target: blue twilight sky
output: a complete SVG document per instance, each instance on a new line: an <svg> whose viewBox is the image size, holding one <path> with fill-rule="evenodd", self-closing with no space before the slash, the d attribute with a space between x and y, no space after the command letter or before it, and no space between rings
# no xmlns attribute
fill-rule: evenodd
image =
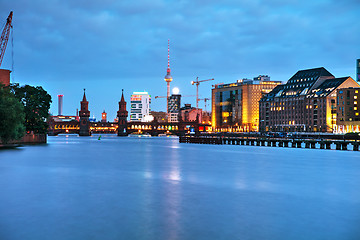
<svg viewBox="0 0 360 240"><path fill-rule="evenodd" d="M64 94L64 115L75 115L85 87L91 115L99 119L104 108L108 114L108 119L112 120L115 116L123 87L128 101L133 91L147 91L153 96L152 109L165 111L166 99L153 99L157 95L166 95L166 84L164 80L167 64L167 40L170 39L171 51L171 68L173 79L171 87L178 87L183 95L194 95L197 89L189 83L198 76L202 79L215 78L215 81L200 84L200 94L202 98L211 96L211 85L217 83L229 83L241 78L250 78L263 74L270 75L272 80L287 81L297 70L323 66L336 76L351 76L355 78L355 60L360 57L360 29L359 24L360 0L225 0L221 1L177 0L34 0L0 0L0 18L2 27L10 11L14 11L13 23L14 27L14 45L9 42L2 68L12 69L12 49L14 53L14 72L12 80L21 84L42 85L53 97L51 112L57 114L57 94ZM195 98L183 98L183 103L195 104Z"/></svg>

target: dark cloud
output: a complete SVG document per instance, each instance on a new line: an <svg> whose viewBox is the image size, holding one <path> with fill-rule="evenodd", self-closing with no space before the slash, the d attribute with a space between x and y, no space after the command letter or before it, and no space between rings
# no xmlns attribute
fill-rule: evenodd
<svg viewBox="0 0 360 240"><path fill-rule="evenodd" d="M176 0L172 1L156 0L119 1L115 0L81 0L71 1L49 0L18 0L8 1L0 0L0 16L4 22L10 10L14 10L14 34L15 72L16 80L23 83L44 84L52 94L66 93L67 99L65 108L72 112L77 107L81 89L85 86L94 98L93 112L99 116L105 106L109 106L114 113L120 88L125 88L128 93L139 90L147 90L153 95L164 95L166 88L163 79L166 69L167 59L167 39L171 39L171 66L174 79L172 85L179 87L184 94L194 94L195 88L188 83L197 76L206 78L215 77L217 82L230 82L243 77L253 77L259 74L268 74L277 80L286 80L299 69L311 67L326 66L330 72L354 76L355 59L360 57L360 31L357 25L360 3L356 0L337 1L333 0L306 1L294 0L276 0L268 1L252 0L198 1ZM209 98L211 83L201 86L200 93ZM3 66L11 69L11 60L8 51ZM157 110L164 109L164 104L154 100L153 108ZM52 108L56 113L56 104Z"/></svg>

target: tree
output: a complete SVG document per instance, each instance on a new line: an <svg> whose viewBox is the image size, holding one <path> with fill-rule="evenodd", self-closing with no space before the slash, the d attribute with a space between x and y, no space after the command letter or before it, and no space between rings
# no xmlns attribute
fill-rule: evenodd
<svg viewBox="0 0 360 240"><path fill-rule="evenodd" d="M26 131L30 132L39 133L46 133L48 127L47 120L49 116L49 110L51 102L51 97L43 88L39 86L35 87L27 85L21 87L17 84L11 86L13 92L18 100L22 103L24 107L25 117L25 123Z"/></svg>
<svg viewBox="0 0 360 240"><path fill-rule="evenodd" d="M23 106L14 95L8 88L4 88L0 85L0 139L3 144L7 143L11 140L17 140L24 136L25 132L25 128L24 124L25 120L24 108Z"/></svg>

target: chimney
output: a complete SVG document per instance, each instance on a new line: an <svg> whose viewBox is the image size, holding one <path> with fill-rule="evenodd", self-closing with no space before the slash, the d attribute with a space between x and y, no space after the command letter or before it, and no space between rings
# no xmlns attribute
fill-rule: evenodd
<svg viewBox="0 0 360 240"><path fill-rule="evenodd" d="M63 95L58 95L58 116L62 116L63 114Z"/></svg>

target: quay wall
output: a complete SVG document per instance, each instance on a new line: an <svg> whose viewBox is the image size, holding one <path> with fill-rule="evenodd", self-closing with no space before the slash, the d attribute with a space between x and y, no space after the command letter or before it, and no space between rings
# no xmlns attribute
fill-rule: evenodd
<svg viewBox="0 0 360 240"><path fill-rule="evenodd" d="M14 145L17 144L40 144L47 143L47 135L45 134L36 134L28 133L30 134L25 134L20 140L12 141L5 145L2 144L1 139L0 142L0 146Z"/></svg>

